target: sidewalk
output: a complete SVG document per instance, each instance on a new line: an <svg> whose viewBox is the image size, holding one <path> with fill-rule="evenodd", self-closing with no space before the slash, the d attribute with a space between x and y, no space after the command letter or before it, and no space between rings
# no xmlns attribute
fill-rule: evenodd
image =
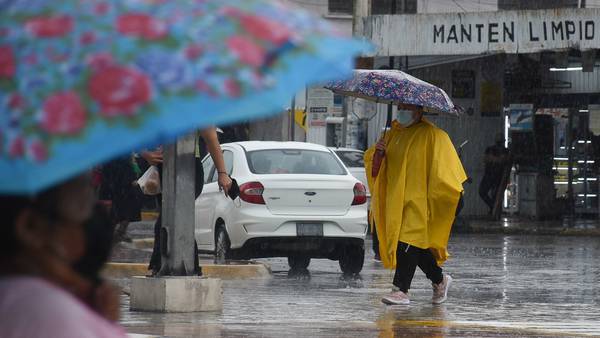
<svg viewBox="0 0 600 338"><path fill-rule="evenodd" d="M600 236L600 220L591 220L577 219L570 223L568 219L562 220L555 220L543 221L533 220L516 216L506 216L497 221L479 218L472 218L462 217L458 219L452 230L458 233L477 234L493 234L500 233L514 235L547 235L570 236Z"/></svg>
<svg viewBox="0 0 600 338"><path fill-rule="evenodd" d="M143 221L130 224L128 230L128 234L132 239L132 243L122 242L115 244L110 261L107 265L103 272L105 277L116 279L126 279L133 276L143 276L148 274L148 264L152 251L154 241L153 236L154 220L147 215L143 215ZM239 279L263 279L271 277L270 265L264 263L248 262L229 262L226 264L215 264L214 259L212 255L200 255L200 264L203 270L203 275L207 277L212 277L226 280Z"/></svg>

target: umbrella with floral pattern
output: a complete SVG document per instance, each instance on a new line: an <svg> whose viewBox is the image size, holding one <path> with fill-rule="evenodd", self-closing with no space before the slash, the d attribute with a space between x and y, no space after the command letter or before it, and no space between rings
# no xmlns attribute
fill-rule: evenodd
<svg viewBox="0 0 600 338"><path fill-rule="evenodd" d="M329 82L325 87L337 93L344 95L358 97L381 103L396 104L400 103L421 106L427 111L454 114L460 113L460 108L455 106L444 90L399 70L356 70L352 78L345 80L337 80Z"/></svg>
<svg viewBox="0 0 600 338"><path fill-rule="evenodd" d="M280 111L290 96L309 83L328 81L349 75L355 56L370 47L364 43L342 36L325 22L297 9L286 8L275 1L253 0L0 0L0 194L31 194L120 154L148 145L168 141L195 128L255 118Z"/></svg>

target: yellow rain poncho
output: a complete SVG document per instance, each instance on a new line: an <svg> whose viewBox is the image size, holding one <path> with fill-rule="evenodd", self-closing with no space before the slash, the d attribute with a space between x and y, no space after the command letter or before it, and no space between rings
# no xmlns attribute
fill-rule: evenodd
<svg viewBox="0 0 600 338"><path fill-rule="evenodd" d="M460 196L463 190L462 184L467 178L460 160L450 139L446 133L427 120L423 120L406 129L394 120L391 130L385 134L386 152L377 177L373 178L371 174L371 168L375 146L371 147L365 154L365 165L371 193L371 221L375 224L379 240L379 247L381 259L384 266L391 269L396 267L396 251L399 241L424 249L429 249L440 266L448 258L447 245L451 228Z"/></svg>

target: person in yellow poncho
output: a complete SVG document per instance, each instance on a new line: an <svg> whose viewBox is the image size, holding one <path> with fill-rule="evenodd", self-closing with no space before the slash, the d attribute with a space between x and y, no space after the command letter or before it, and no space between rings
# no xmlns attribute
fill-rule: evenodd
<svg viewBox="0 0 600 338"><path fill-rule="evenodd" d="M379 240L379 252L384 268L396 269L393 282L394 288L390 294L382 298L382 302L389 304L410 304L408 293L417 265L433 283L433 304L445 302L452 278L442 272L441 265L448 258L447 245L451 228L463 190L462 185L467 178L460 160L450 139L446 133L422 117L423 113L421 106L399 105L392 127L378 143L365 152L365 166L372 195L371 206L371 222L375 225ZM371 175L376 149L385 150L385 155L375 178Z"/></svg>

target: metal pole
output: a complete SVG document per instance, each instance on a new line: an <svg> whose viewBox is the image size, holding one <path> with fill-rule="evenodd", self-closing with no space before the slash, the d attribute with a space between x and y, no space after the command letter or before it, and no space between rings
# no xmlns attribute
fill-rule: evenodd
<svg viewBox="0 0 600 338"><path fill-rule="evenodd" d="M566 136L567 140L566 145L567 149L568 165L568 188L567 193L569 218L571 223L572 224L575 213L574 195L573 188L573 151L572 147L573 143L573 120L575 112L573 108L570 108L568 115L567 135Z"/></svg>
<svg viewBox="0 0 600 338"><path fill-rule="evenodd" d="M295 95L294 95L291 101L290 116L290 124L291 128L290 129L290 141L295 141L295 106L296 108L295 99Z"/></svg>
<svg viewBox="0 0 600 338"><path fill-rule="evenodd" d="M194 245L195 215L195 194L194 190L195 184L195 133L180 138L175 144L168 145L164 149L164 156L162 184L163 197L162 212L162 225L160 238L162 263L158 276L188 276L196 274Z"/></svg>
<svg viewBox="0 0 600 338"><path fill-rule="evenodd" d="M353 19L352 32L354 37L364 37L365 30L364 19L371 15L372 4L372 0L354 0L353 5ZM342 138L345 146L347 131L347 122L348 113L346 105L346 100L344 97L343 102L343 109L344 121L342 133Z"/></svg>

